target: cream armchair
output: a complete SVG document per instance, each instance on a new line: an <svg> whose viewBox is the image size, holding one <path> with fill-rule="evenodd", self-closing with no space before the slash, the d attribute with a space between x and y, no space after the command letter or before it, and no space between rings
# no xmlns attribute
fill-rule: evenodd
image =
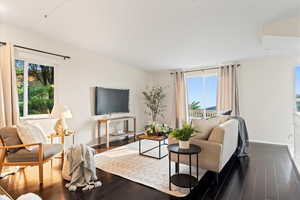
<svg viewBox="0 0 300 200"><path fill-rule="evenodd" d="M214 172L219 173L234 153L237 147L238 139L238 120L232 119L221 124L217 127L213 129L208 139L206 140L191 138L190 143L201 147L201 152L198 158L198 166L203 169L209 170ZM188 165L189 160L188 156L184 155L180 155L179 163ZM168 140L169 144L179 143L178 141L169 136ZM171 153L171 160L177 163L177 155ZM197 166L196 162L196 158L192 157L192 166Z"/></svg>
<svg viewBox="0 0 300 200"><path fill-rule="evenodd" d="M40 143L28 144L22 144L18 136L16 127L6 127L1 129L0 130L0 175L2 170L3 166L39 166L39 176L40 184L44 183L43 182L43 164L52 159L56 155L60 153L63 149L63 146L60 144L44 144ZM25 147L29 146L38 146L34 149L32 151L28 151Z"/></svg>

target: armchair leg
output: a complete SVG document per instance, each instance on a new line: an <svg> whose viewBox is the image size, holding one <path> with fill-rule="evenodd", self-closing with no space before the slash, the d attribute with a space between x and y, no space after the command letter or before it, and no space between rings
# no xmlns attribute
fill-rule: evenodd
<svg viewBox="0 0 300 200"><path fill-rule="evenodd" d="M39 167L39 178L40 184L43 184L43 164L40 164Z"/></svg>
<svg viewBox="0 0 300 200"><path fill-rule="evenodd" d="M3 165L1 163L0 168L0 176L1 178L2 168L3 170Z"/></svg>

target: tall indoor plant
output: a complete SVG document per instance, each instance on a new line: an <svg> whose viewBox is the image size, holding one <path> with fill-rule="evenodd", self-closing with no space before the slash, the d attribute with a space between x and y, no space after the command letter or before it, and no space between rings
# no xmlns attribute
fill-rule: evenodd
<svg viewBox="0 0 300 200"><path fill-rule="evenodd" d="M150 89L148 89L142 92L145 100L146 106L146 112L151 118L152 122L156 122L158 117L159 116L163 116L163 112L165 107L165 105L163 105L163 99L164 99L166 95L164 94L163 89L162 87L153 87Z"/></svg>
<svg viewBox="0 0 300 200"><path fill-rule="evenodd" d="M175 129L168 135L179 141L179 148L182 149L189 149L190 145L189 140L192 136L195 130L194 129L190 124L186 123L185 123L181 129Z"/></svg>

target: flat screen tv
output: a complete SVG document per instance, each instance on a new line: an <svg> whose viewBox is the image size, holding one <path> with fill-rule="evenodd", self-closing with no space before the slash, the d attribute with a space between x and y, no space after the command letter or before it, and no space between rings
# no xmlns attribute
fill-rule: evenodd
<svg viewBox="0 0 300 200"><path fill-rule="evenodd" d="M115 113L129 113L129 90L127 89L113 89L100 87L96 87L95 90L95 114L97 115L101 115Z"/></svg>

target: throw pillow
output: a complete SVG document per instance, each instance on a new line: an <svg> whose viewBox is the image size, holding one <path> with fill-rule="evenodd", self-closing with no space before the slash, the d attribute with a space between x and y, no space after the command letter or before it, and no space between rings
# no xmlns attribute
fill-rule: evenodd
<svg viewBox="0 0 300 200"><path fill-rule="evenodd" d="M219 115L221 116L217 116L216 118L219 122L219 124L221 124L229 120L230 118L230 116L226 115Z"/></svg>
<svg viewBox="0 0 300 200"><path fill-rule="evenodd" d="M18 135L17 130L15 127L5 127L0 129L0 134L2 138L4 141L5 145L9 146L14 145L18 145L22 144L22 143ZM13 153L19 150L21 148L15 148L13 149L8 149L8 153L9 152Z"/></svg>
<svg viewBox="0 0 300 200"><path fill-rule="evenodd" d="M47 142L47 139L41 128L36 125L31 124L27 123L28 124L21 124L17 125L18 134L23 144L42 143L44 143L43 144ZM30 151L36 148L38 148L38 146L30 146L25 148Z"/></svg>
<svg viewBox="0 0 300 200"><path fill-rule="evenodd" d="M214 128L213 129L210 135L208 140L211 141L216 142L222 144L224 139L224 132L225 132L223 128L219 126L218 126Z"/></svg>
<svg viewBox="0 0 300 200"><path fill-rule="evenodd" d="M195 132L193 138L200 139L202 139L207 140L211 132L214 127L218 126L219 122L218 120L214 119L207 120L195 119L196 120L192 120L192 126L195 130Z"/></svg>

